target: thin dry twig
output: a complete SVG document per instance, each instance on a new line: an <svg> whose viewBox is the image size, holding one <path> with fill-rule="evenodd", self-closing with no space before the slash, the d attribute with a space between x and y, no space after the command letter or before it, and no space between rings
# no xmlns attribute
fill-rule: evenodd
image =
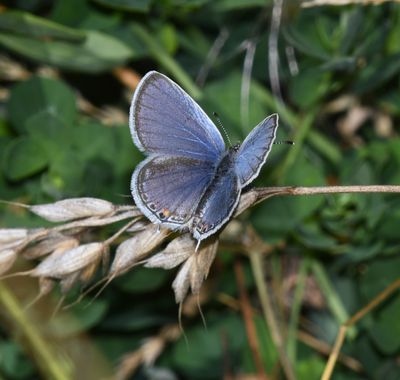
<svg viewBox="0 0 400 380"><path fill-rule="evenodd" d="M219 55L229 36L229 32L227 28L223 27L214 42L206 57L205 62L200 69L196 79L197 86L203 87L207 79L210 70L215 63Z"/></svg>
<svg viewBox="0 0 400 380"><path fill-rule="evenodd" d="M263 380L261 379L267 380L268 378L265 372L262 360L260 353L259 341L258 341L256 328L254 323L254 319L253 310L251 306L248 294L246 289L243 270L242 266L239 260L236 260L234 264L234 268L236 279L237 284L239 292L240 301L240 305L244 320L249 344L257 371L259 380Z"/></svg>
<svg viewBox="0 0 400 380"><path fill-rule="evenodd" d="M255 279L264 317L269 327L269 331L271 332L271 336L277 350L282 367L287 380L295 380L296 378L292 365L286 353L284 341L275 316L273 310L272 303L265 281L265 276L263 264L263 243L253 230L249 229L249 236L248 240L250 244L247 248L253 272Z"/></svg>
<svg viewBox="0 0 400 380"><path fill-rule="evenodd" d="M268 62L269 66L268 69L272 92L278 99L282 104L283 102L279 79L279 65L278 44L279 32L282 14L283 0L274 0L269 38L268 39Z"/></svg>
<svg viewBox="0 0 400 380"><path fill-rule="evenodd" d="M298 339L306 345L312 348L325 356L329 356L332 350L332 347L324 341L322 341L304 331L298 330L297 335ZM363 367L361 363L357 360L352 357L342 353L340 353L338 357L338 361L353 371L359 373L363 371Z"/></svg>
<svg viewBox="0 0 400 380"><path fill-rule="evenodd" d="M324 370L321 380L328 380L332 377L333 370L337 360L346 335L347 330L356 323L368 313L385 300L400 288L400 278L396 280L380 293L371 301L363 308L356 313L347 321L340 327L334 346Z"/></svg>
<svg viewBox="0 0 400 380"><path fill-rule="evenodd" d="M235 214L237 216L248 208L273 196L286 195L316 195L329 194L352 193L400 193L400 186L396 185L362 185L358 186L331 186L309 187L297 187L293 186L279 187L275 187L255 188L243 194Z"/></svg>
<svg viewBox="0 0 400 380"><path fill-rule="evenodd" d="M241 100L240 104L241 108L241 122L243 126L247 126L249 119L249 105L250 91L251 77L254 60L256 49L256 44L255 40L248 40L245 45L246 47L246 52L244 61L243 66L243 71L241 87Z"/></svg>
<svg viewBox="0 0 400 380"><path fill-rule="evenodd" d="M354 4L357 5L380 5L385 3L388 2L400 3L400 0L310 0L302 3L301 6L305 8L309 7L324 6L328 5L335 6L342 6Z"/></svg>

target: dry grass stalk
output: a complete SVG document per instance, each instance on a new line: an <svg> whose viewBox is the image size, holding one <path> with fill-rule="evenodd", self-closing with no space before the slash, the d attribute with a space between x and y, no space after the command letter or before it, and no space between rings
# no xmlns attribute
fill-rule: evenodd
<svg viewBox="0 0 400 380"><path fill-rule="evenodd" d="M305 1L300 5L305 8L309 7L322 6L330 5L333 6L342 6L354 4L357 5L380 5L389 2L399 3L400 1L400 0L308 0L310 1Z"/></svg>

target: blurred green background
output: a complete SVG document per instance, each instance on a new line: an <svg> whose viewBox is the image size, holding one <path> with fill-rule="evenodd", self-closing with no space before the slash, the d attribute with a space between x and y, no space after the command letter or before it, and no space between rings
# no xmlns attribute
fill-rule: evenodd
<svg viewBox="0 0 400 380"><path fill-rule="evenodd" d="M301 186L400 184L400 140L398 136L400 113L400 4L303 7L300 1L283 0L279 29L270 29L274 2L266 0L28 0L15 0L0 5L0 199L36 204L77 196L99 197L118 203L132 203L129 194L130 175L142 157L131 141L127 120L130 99L137 81L149 70L159 70L175 80L198 101L210 116L216 110L233 141L242 140L259 121L272 112L280 113L279 139L293 139L295 147L275 146L255 185L260 186L292 185ZM328 359L323 345L333 345L339 326L400 276L400 199L398 195L364 194L272 198L257 206L244 216L265 242L275 247L265 263L268 283L282 330L297 329L306 335L288 334L289 355L298 379L319 379ZM238 304L238 287L233 264L238 261L245 272L246 288L255 311L255 321L262 364L270 379L285 379L277 361L277 353L261 313L249 260L222 246L210 274L209 293L203 307L207 330L198 314L183 321L188 343L183 337L163 343L157 361L148 367L139 365L127 379L250 379L257 372ZM140 348L146 338L158 336L164 327L177 322L177 307L170 287L175 272L136 268L110 285L96 301L86 308L79 306L72 309L73 321L58 317L43 323L49 336L65 349L65 359L71 368L78 364L68 357L66 346L85 359L87 374L74 372L73 379L109 378L124 355ZM342 350L346 356L336 367L332 379L400 379L400 296L393 295L351 329ZM0 313L0 374L7 379L38 379L44 376L34 354L24 344L24 338L3 307ZM0 211L0 227L31 227L43 225L43 221L15 208L3 206ZM85 358L87 341L98 348L100 359ZM16 293L24 292L23 286L36 287L19 280L12 285ZM38 321L32 316L32 330ZM84 335L86 343L75 339Z"/></svg>

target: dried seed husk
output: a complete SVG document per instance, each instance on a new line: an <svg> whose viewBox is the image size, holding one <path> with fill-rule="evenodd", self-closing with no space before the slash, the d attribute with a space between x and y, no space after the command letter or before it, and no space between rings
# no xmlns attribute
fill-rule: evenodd
<svg viewBox="0 0 400 380"><path fill-rule="evenodd" d="M79 272L75 272L66 276L60 281L61 293L64 295L68 293L79 280L80 273Z"/></svg>
<svg viewBox="0 0 400 380"><path fill-rule="evenodd" d="M82 284L86 284L87 283L92 279L97 270L99 265L99 261L98 261L89 265L83 270L81 272L79 278Z"/></svg>
<svg viewBox="0 0 400 380"><path fill-rule="evenodd" d="M115 257L109 272L109 277L114 277L127 271L139 261L147 257L150 252L165 240L171 231L165 228L161 228L151 223L146 229L138 233L133 237L126 240L118 246Z"/></svg>
<svg viewBox="0 0 400 380"><path fill-rule="evenodd" d="M85 244L71 249L65 250L61 253L56 251L41 262L32 272L32 276L38 277L63 278L67 275L81 270L87 267L87 266L100 259L105 248L103 243L95 242L93 243Z"/></svg>
<svg viewBox="0 0 400 380"><path fill-rule="evenodd" d="M165 249L149 258L144 266L150 268L156 268L171 269L179 265L195 252L196 243L190 234L183 234L170 242Z"/></svg>
<svg viewBox="0 0 400 380"><path fill-rule="evenodd" d="M58 249L65 250L73 248L79 246L79 241L75 238L61 234L56 232L51 234L40 241L36 243L32 244L22 251L23 257L27 259L36 259L49 254L54 251Z"/></svg>
<svg viewBox="0 0 400 380"><path fill-rule="evenodd" d="M7 228L5 229L0 229L0 248L2 248L14 246L20 244L28 235L28 229L16 228Z"/></svg>
<svg viewBox="0 0 400 380"><path fill-rule="evenodd" d="M110 202L101 199L85 197L86 198L74 198L58 201L54 203L32 206L29 207L30 211L51 222L63 222L86 217L103 216L111 213L115 211L115 206Z"/></svg>
<svg viewBox="0 0 400 380"><path fill-rule="evenodd" d="M144 219L140 219L135 223L128 229L127 228L127 232L131 233L135 233L141 231L142 231L147 228L150 223L146 220Z"/></svg>
<svg viewBox="0 0 400 380"><path fill-rule="evenodd" d="M49 294L54 288L56 284L56 283L53 279L42 277L40 278L39 279L39 295L42 296Z"/></svg>
<svg viewBox="0 0 400 380"><path fill-rule="evenodd" d="M54 280L47 278L41 277L43 278L39 278L39 293L26 307L26 309L32 307L35 303L48 294L52 291L56 283Z"/></svg>
<svg viewBox="0 0 400 380"><path fill-rule="evenodd" d="M192 265L190 272L190 284L192 293L196 295L199 294L201 286L203 282L207 277L212 263L213 263L218 247L218 238L213 237L208 239L204 245L194 256L195 258Z"/></svg>
<svg viewBox="0 0 400 380"><path fill-rule="evenodd" d="M174 291L176 303L182 303L184 300L188 292L190 284L190 273L192 265L195 259L195 255L191 255L181 267L179 271L172 284L172 287Z"/></svg>
<svg viewBox="0 0 400 380"><path fill-rule="evenodd" d="M2 274L6 272L11 268L15 261L17 257L17 253L16 249L11 249L10 248L6 249L0 250L0 274Z"/></svg>
<svg viewBox="0 0 400 380"><path fill-rule="evenodd" d="M258 196L257 192L253 190L249 190L248 192L242 193L237 207L234 213L233 218L237 217L239 215L254 204L257 200Z"/></svg>

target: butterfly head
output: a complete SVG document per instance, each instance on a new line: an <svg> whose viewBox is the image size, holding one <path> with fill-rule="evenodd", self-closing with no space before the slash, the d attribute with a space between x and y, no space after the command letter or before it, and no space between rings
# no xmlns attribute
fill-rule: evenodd
<svg viewBox="0 0 400 380"><path fill-rule="evenodd" d="M240 145L240 143L236 143L236 144L230 147L229 150L229 151L234 152L238 152L240 148L241 143Z"/></svg>

